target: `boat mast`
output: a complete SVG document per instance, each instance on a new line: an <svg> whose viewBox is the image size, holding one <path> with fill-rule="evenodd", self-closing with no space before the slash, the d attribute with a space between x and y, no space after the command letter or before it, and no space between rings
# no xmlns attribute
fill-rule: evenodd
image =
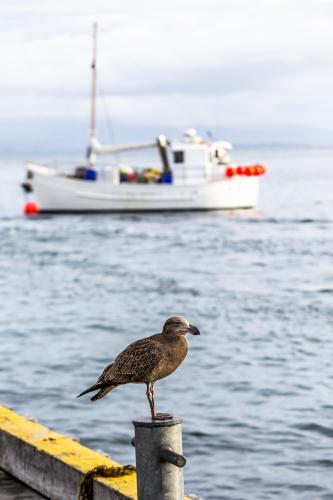
<svg viewBox="0 0 333 500"><path fill-rule="evenodd" d="M93 28L93 51L91 68L92 70L91 100L91 106L90 129L90 151L89 160L90 166L94 167L96 163L96 155L93 151L93 144L96 140L96 83L97 77L96 70L97 48L97 23L94 23Z"/></svg>
<svg viewBox="0 0 333 500"><path fill-rule="evenodd" d="M97 57L97 23L93 23L93 48L91 68L92 69L91 92L90 130L90 146L87 148L86 157L89 163L90 167L95 168L96 166L96 162L97 154L115 153L124 151L148 148L159 146L161 152L164 169L166 171L170 170L165 153L162 149L166 147L166 139L161 135L156 142L139 143L104 146L99 143L97 139L96 120L96 105L97 83L97 69L96 65Z"/></svg>

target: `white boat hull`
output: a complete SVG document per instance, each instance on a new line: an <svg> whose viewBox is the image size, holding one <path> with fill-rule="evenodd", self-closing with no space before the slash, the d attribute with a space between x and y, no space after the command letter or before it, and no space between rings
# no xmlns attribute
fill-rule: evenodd
<svg viewBox="0 0 333 500"><path fill-rule="evenodd" d="M30 181L33 192L33 196L38 205L40 212L117 212L188 210L209 210L251 208L257 205L259 189L259 178L255 176L250 177L238 176L193 185L175 184L153 184L121 183L117 185L110 182L102 181L93 182L74 179L58 175L52 170L47 171L44 167L29 168L33 173L33 177Z"/></svg>

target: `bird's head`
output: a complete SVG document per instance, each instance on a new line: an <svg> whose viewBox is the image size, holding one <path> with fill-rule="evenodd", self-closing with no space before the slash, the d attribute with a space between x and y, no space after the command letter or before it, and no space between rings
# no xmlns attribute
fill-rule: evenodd
<svg viewBox="0 0 333 500"><path fill-rule="evenodd" d="M199 336L200 332L198 328L190 324L184 317L178 316L173 316L168 319L165 323L162 331L163 335L174 336L178 336L185 335L188 333Z"/></svg>

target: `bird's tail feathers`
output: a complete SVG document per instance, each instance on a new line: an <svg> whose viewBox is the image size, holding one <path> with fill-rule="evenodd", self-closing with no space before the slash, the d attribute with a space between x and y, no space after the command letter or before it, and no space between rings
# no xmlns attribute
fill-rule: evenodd
<svg viewBox="0 0 333 500"><path fill-rule="evenodd" d="M113 384L107 383L103 382L105 383L97 383L91 386L78 395L77 398L78 398L86 394L94 391L99 390L99 391L96 395L91 398L91 401L94 401L104 396L118 385L119 384Z"/></svg>
<svg viewBox="0 0 333 500"><path fill-rule="evenodd" d="M101 388L98 393L94 395L91 399L91 401L95 401L102 398L103 397L111 391L117 387L117 384L106 387L102 388Z"/></svg>
<svg viewBox="0 0 333 500"><path fill-rule="evenodd" d="M77 397L78 398L88 393L102 388L105 387L105 384L97 383L91 386L87 389L80 393Z"/></svg>

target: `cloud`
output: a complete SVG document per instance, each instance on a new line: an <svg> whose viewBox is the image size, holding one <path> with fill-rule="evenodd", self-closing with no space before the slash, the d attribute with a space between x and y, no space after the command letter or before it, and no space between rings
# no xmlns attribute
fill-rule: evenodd
<svg viewBox="0 0 333 500"><path fill-rule="evenodd" d="M196 0L143 1L127 0L116 6L105 0L90 2L35 0L23 2L15 0L2 6L0 39L2 74L0 82L0 99L2 118L31 120L37 118L88 119L90 82L91 26L96 19L99 23L98 56L99 83L105 95L104 101L114 122L125 121L129 123L180 125L195 123L222 125L227 122L237 125L290 123L302 125L309 124L331 128L333 68L331 64L333 41L332 18L333 2L322 0L252 0L208 0L204 2Z"/></svg>

